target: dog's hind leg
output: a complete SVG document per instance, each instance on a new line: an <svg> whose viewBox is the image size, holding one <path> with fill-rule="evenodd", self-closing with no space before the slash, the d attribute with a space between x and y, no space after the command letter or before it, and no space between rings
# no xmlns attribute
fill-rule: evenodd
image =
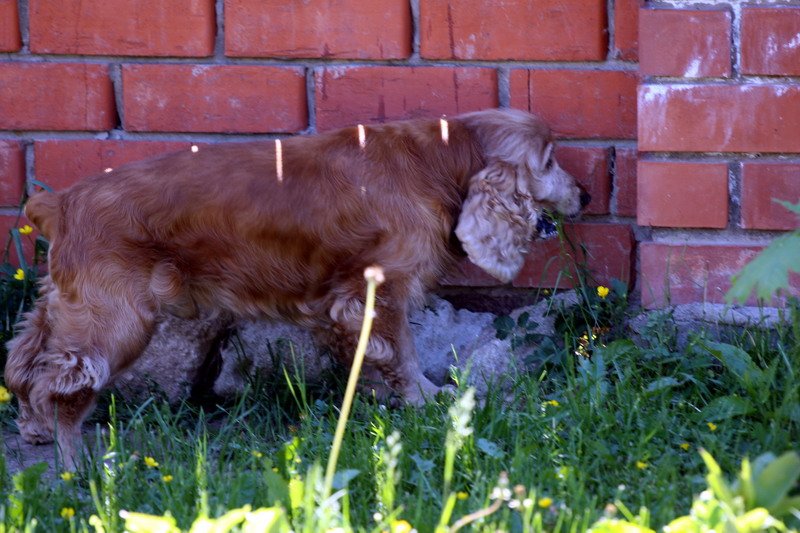
<svg viewBox="0 0 800 533"><path fill-rule="evenodd" d="M377 381L383 381L393 391L401 396L404 401L416 405L433 398L440 388L429 381L422 373L407 316L407 303L401 292L391 287L393 283L389 282L379 288L379 298L376 304L372 333L369 339L365 356L365 365L364 376L367 386L373 388L378 397L386 396L386 389ZM334 322L334 341L331 346L338 358L347 366L351 364L363 321L364 305L360 299L340 297L331 308L330 315Z"/></svg>

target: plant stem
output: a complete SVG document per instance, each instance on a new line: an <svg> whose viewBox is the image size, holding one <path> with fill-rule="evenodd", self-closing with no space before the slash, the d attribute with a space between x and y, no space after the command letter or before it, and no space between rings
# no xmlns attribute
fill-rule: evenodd
<svg viewBox="0 0 800 533"><path fill-rule="evenodd" d="M357 347L351 369L341 409L327 466L323 490L323 502L330 497L340 449L353 400L358 379L363 362L374 316L376 288L384 281L383 270L379 267L368 267L364 273L367 283L367 290L362 327Z"/></svg>

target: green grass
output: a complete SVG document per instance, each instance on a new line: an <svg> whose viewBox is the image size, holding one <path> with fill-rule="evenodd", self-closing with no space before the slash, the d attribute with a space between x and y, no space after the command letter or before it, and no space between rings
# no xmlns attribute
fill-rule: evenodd
<svg viewBox="0 0 800 533"><path fill-rule="evenodd" d="M525 365L488 388L492 394L472 404L465 375L453 375L459 389L455 397L442 396L422 407L392 409L357 395L345 431L330 499L323 475L343 402L344 379L336 376L326 385L313 387L290 375L254 382L242 396L226 402L170 406L154 400L139 404L121 402L106 391L92 419L96 431L87 438L89 454L76 472L63 476L41 464L11 476L0 454L0 531L124 531L131 512L152 515L148 528L132 518L127 526L131 531L187 531L199 516L239 523L243 508L282 508L289 523L269 531L317 532L336 527L364 532L404 531L405 521L421 532L486 531L581 533L588 530L629 533L644 525L657 529L690 512L708 529L754 531L757 527L721 525L720 516L743 518L760 499L752 495L798 490L790 457L780 464L787 476L762 475L766 459L755 460L752 469L758 482L745 483L750 466L743 459L800 450L800 303L790 300L787 324L774 333L752 330L722 332L728 343L719 343L698 330L680 350L669 313L652 316L646 329L634 335L625 326L631 313L626 286L615 282L606 296L584 282L578 292L580 305L565 312L554 305L556 332L550 338L535 334L528 316L496 321L499 336L509 337ZM37 258L18 280L7 258L0 273L4 341L19 313L30 305L33 285L47 243L37 242ZM738 487L727 490L700 449L707 450L730 480L743 467ZM0 411L0 428L5 435L15 434L13 401ZM796 529L799 517L783 510L782 519ZM717 487L716 498L698 497L708 486ZM789 500L789 507L800 508L800 500ZM218 523L209 531L228 531ZM723 496L744 490L741 498ZM696 530L673 526L672 532ZM164 526L173 519L178 529ZM21 235L12 235L19 248Z"/></svg>
<svg viewBox="0 0 800 533"><path fill-rule="evenodd" d="M764 334L737 336L737 345L714 343L698 333L684 350L676 351L664 326L656 322L635 344L623 336L612 340L610 331L584 345L580 341L586 317L607 317L591 306L614 304L590 298L581 312L560 318L561 332L538 350L520 343L535 371L502 378L488 397L467 413L451 414L452 399L444 396L421 408L390 409L362 397L356 397L338 463L339 480L349 479L332 512L358 531L372 531L388 520L406 520L420 532L435 531L450 494L457 494L449 523L492 504L491 494L505 472L515 500L529 500L533 507L513 509L504 503L498 511L463 530L486 531L582 531L602 517L607 506L617 501L630 509L648 508L651 526L660 527L689 512L694 497L706 488L706 467L697 449L706 448L726 472L737 472L742 458L798 449L800 433L800 350L789 326L767 342ZM315 391L295 380L256 384L234 402L204 408L186 404L173 408L153 401L139 405L110 402L96 416L97 431L92 448L98 451L70 481L27 473L14 484L8 474L2 475L3 502L0 520L8 530L26 527L35 517L38 531L67 531L88 526L90 516L99 515L108 531L123 531L122 510L159 515L169 512L184 530L206 509L211 518L250 503L254 508L278 505L286 509L296 532L304 529L315 506L301 500L313 496L311 467L326 463L339 414L341 382ZM444 487L448 441L455 452L449 487ZM2 413L4 432L12 432L13 407ZM401 448L389 454L387 441L394 432ZM64 507L76 510L73 519L61 517ZM159 466L146 466L145 457L153 458ZM458 425L460 437L452 442Z"/></svg>

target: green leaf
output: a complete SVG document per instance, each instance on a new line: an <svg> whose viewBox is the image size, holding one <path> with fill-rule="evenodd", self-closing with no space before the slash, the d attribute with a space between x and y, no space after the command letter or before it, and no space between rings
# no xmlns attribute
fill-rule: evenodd
<svg viewBox="0 0 800 533"><path fill-rule="evenodd" d="M787 452L767 465L758 476L756 482L756 504L771 510L785 498L800 476L800 456L795 452Z"/></svg>
<svg viewBox="0 0 800 533"><path fill-rule="evenodd" d="M180 529L176 525L176 520L168 513L162 517L139 513L129 512L120 513L125 521L126 530L132 533L180 533Z"/></svg>
<svg viewBox="0 0 800 533"><path fill-rule="evenodd" d="M787 209L799 215L800 215L800 202L796 203L798 204L793 204L782 200L776 199L773 198L773 201L783 206Z"/></svg>
<svg viewBox="0 0 800 533"><path fill-rule="evenodd" d="M360 474L360 471L356 469L344 469L346 470L337 471L334 476L333 483L333 487L336 491L347 487L348 483L353 479Z"/></svg>
<svg viewBox="0 0 800 533"><path fill-rule="evenodd" d="M769 529L776 526L778 522L769 513L765 508L758 508L750 511L735 520L736 530L741 533L755 532Z"/></svg>
<svg viewBox="0 0 800 533"><path fill-rule="evenodd" d="M663 377L655 380L651 382L648 386L646 390L648 392L656 392L678 386L682 383L676 379L672 377Z"/></svg>
<svg viewBox="0 0 800 533"><path fill-rule="evenodd" d="M729 419L735 417L749 414L753 411L753 407L748 399L735 396L725 396L714 399L701 412L700 418L705 421L716 421Z"/></svg>
<svg viewBox="0 0 800 533"><path fill-rule="evenodd" d="M278 508L261 508L246 515L246 520L242 527L242 533L281 533L289 531L290 527L283 510Z"/></svg>
<svg viewBox="0 0 800 533"><path fill-rule="evenodd" d="M734 506L733 496L733 492L730 486L726 481L718 464L706 450L701 448L699 452L709 472L706 477L709 487L713 492L716 498L730 507Z"/></svg>
<svg viewBox="0 0 800 533"><path fill-rule="evenodd" d="M506 453L495 443L484 438L479 438L476 442L477 448L492 458L501 459Z"/></svg>
<svg viewBox="0 0 800 533"><path fill-rule="evenodd" d="M757 299L767 301L780 289L788 288L788 272L800 272L800 229L791 233L775 238L770 245L733 277L732 286L726 295L727 303L739 302L744 304L749 298L751 294L755 289Z"/></svg>
<svg viewBox="0 0 800 533"><path fill-rule="evenodd" d="M496 335L498 339L505 339L514 329L515 324L513 319L509 316L500 316L494 319L493 326L496 330Z"/></svg>
<svg viewBox="0 0 800 533"><path fill-rule="evenodd" d="M701 345L715 357L720 360L727 369L736 376L742 384L746 387L753 385L763 385L764 373L752 360L749 354L740 348L729 344L712 342L703 342Z"/></svg>

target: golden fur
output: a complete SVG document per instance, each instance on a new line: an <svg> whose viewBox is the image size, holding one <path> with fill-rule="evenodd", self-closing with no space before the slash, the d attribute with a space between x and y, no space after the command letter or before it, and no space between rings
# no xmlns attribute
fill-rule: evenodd
<svg viewBox="0 0 800 533"><path fill-rule="evenodd" d="M282 318L316 330L346 364L351 356L362 319L365 267L380 265L387 280L379 289L376 320L366 362L398 395L415 404L438 390L420 371L406 312L454 263L463 249L474 263L503 281L510 281L520 270L541 207L574 216L589 198L555 162L549 127L533 116L515 110L487 110L449 119L446 140L439 120L418 120L367 127L362 147L355 127L283 140L279 170L274 142L217 144L160 156L87 178L62 192L35 194L25 212L50 241L49 276L42 282L41 295L10 347L4 379L20 401L19 430L31 442L50 442L57 421L60 447L70 461L83 419L93 406L98 392L135 361L146 345L160 313L189 317L225 313L235 318Z"/></svg>

